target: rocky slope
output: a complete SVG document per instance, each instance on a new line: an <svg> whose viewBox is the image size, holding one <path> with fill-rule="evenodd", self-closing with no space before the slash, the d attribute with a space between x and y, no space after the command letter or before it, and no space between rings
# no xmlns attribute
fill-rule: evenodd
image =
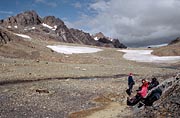
<svg viewBox="0 0 180 118"><path fill-rule="evenodd" d="M175 84L171 88L164 93L163 94L159 100L155 102L153 107L147 107L141 110L136 113L134 113L133 117L140 117L153 118L151 117L160 118L178 118L180 115L180 99L179 101L180 95L180 84L179 82Z"/></svg>
<svg viewBox="0 0 180 118"><path fill-rule="evenodd" d="M1 28L0 31L0 45L6 44L8 41L11 41L11 39L6 31L2 30Z"/></svg>
<svg viewBox="0 0 180 118"><path fill-rule="evenodd" d="M175 38L177 39L171 41L167 46L160 47L158 48L154 48L153 54L155 55L162 56L180 56L180 39L179 38Z"/></svg>
<svg viewBox="0 0 180 118"><path fill-rule="evenodd" d="M177 38L169 43L169 45L171 45L175 44L180 43L180 37L177 37Z"/></svg>
<svg viewBox="0 0 180 118"><path fill-rule="evenodd" d="M12 16L6 19L4 19L0 20L0 26L9 30L13 32L25 34L27 34L33 37L33 38L45 40L52 40L69 43L75 43L88 45L101 46L108 47L107 44L108 45L112 45L110 46L109 47L118 48L124 48L124 45L120 44L118 40L113 43L112 41L111 44L110 44L106 42L100 42L93 39L93 37L91 37L89 33L86 33L80 30L74 29L69 29L62 20L53 16L47 16L43 18L39 17L37 13L34 11L25 11L25 12L15 15L17 16Z"/></svg>

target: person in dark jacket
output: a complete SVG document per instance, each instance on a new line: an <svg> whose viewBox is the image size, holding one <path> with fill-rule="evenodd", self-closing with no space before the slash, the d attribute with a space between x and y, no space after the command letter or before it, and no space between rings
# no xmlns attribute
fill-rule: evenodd
<svg viewBox="0 0 180 118"><path fill-rule="evenodd" d="M162 91L159 87L155 89L145 98L147 99L144 99L144 104L147 106L152 106L154 102L158 100L159 99L160 99L161 94L162 96Z"/></svg>
<svg viewBox="0 0 180 118"><path fill-rule="evenodd" d="M149 84L148 90L150 90L155 87L159 85L159 84L158 80L154 77L153 79L152 77L152 80Z"/></svg>
<svg viewBox="0 0 180 118"><path fill-rule="evenodd" d="M132 73L130 73L128 77L128 89L126 91L128 95L131 95L133 87L133 86L135 83L132 76Z"/></svg>

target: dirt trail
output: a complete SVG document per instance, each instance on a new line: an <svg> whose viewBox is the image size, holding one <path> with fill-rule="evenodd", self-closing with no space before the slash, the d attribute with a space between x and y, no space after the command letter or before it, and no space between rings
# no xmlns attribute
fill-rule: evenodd
<svg viewBox="0 0 180 118"><path fill-rule="evenodd" d="M123 118L131 116L132 111L131 108L126 105L126 101L125 96L121 96L121 100L124 100L120 102L121 101L116 101L115 99L119 97L120 99L120 96L118 95L114 95L110 94L106 96L100 96L94 99L93 98L93 102L97 102L95 103L100 104L99 107L97 107L89 109L76 112L70 114L70 118L120 118L124 117Z"/></svg>
<svg viewBox="0 0 180 118"><path fill-rule="evenodd" d="M116 102L113 102L109 104L106 108L93 113L90 115L84 118L119 118L126 117L127 115L129 116L131 112L130 111L125 104L121 104Z"/></svg>

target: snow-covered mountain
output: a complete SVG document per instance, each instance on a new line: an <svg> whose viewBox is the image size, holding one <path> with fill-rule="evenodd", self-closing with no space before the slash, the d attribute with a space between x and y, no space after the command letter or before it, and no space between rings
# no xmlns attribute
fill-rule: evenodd
<svg viewBox="0 0 180 118"><path fill-rule="evenodd" d="M106 42L102 42L94 39L90 34L85 32L81 30L75 29L69 29L62 20L53 16L47 16L43 18L39 17L39 15L34 11L25 11L25 12L15 15L17 16L12 16L6 19L4 19L0 20L0 25L2 29L3 26L3 28L15 33L24 34L31 36L33 38L44 40L52 40L69 43L75 43L89 45L99 46L108 47L107 44L108 46L109 44ZM121 45L117 46L117 44L112 43L112 45L110 46L109 47L117 48L125 48L123 47L125 46L121 47Z"/></svg>

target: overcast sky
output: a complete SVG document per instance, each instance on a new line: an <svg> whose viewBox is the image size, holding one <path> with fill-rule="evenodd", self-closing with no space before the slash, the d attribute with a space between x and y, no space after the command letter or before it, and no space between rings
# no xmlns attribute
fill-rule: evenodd
<svg viewBox="0 0 180 118"><path fill-rule="evenodd" d="M132 46L142 45L156 44L167 43L175 38L180 35L180 0L105 0L97 0L97 2L92 3L89 7L96 15L92 16L88 16L84 15L80 21L74 22L75 26L80 28L83 26L88 28L89 32L93 33L101 31L107 35L116 38L125 43Z"/></svg>
<svg viewBox="0 0 180 118"><path fill-rule="evenodd" d="M92 34L99 32L103 32L107 36L114 38L118 38L122 42L130 46L143 46L147 45L167 43L172 40L179 36L180 32L180 0L27 0L16 0L9 2L6 0L1 0L0 11L0 18L3 18L3 15L14 15L20 11L28 10L29 9L33 9L37 11L41 16L53 15L65 21L69 28L70 27L81 29Z"/></svg>

